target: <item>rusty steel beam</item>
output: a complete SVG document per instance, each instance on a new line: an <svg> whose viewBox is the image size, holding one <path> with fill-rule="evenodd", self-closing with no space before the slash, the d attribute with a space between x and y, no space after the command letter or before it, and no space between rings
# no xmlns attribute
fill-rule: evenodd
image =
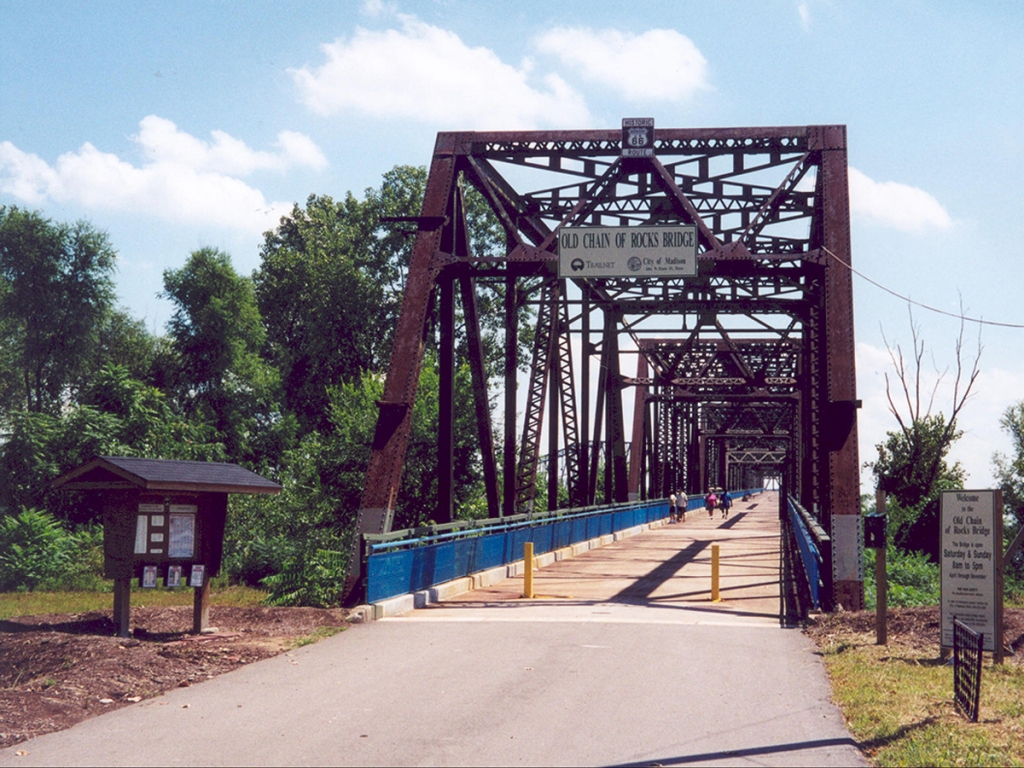
<svg viewBox="0 0 1024 768"><path fill-rule="evenodd" d="M481 335L476 289L473 279L467 275L460 276L461 300L464 315L474 396L474 404L484 477L485 493L489 517L496 517L500 515L500 495L495 457L495 447L491 414L486 378L483 343Z"/></svg>
<svg viewBox="0 0 1024 768"><path fill-rule="evenodd" d="M505 320L504 415L503 468L502 510L503 515L513 515L515 511L516 477L516 379L518 364L518 336L519 294L516 277L510 273L506 275L504 300Z"/></svg>
<svg viewBox="0 0 1024 768"><path fill-rule="evenodd" d="M604 375L606 380L605 389L606 421L606 472L605 501L610 502L628 502L628 473L626 463L624 418L622 400L622 379L620 369L619 338L616 318L605 315L606 330L604 343L607 349Z"/></svg>
<svg viewBox="0 0 1024 768"><path fill-rule="evenodd" d="M639 384L634 391L633 418L629 461L628 494L629 500L638 500L641 496L641 466L643 462L642 456L644 452L647 416L647 384ZM648 374L647 358L643 355L639 355L636 378L641 381L647 378Z"/></svg>
<svg viewBox="0 0 1024 768"><path fill-rule="evenodd" d="M423 338L427 315L440 265L435 257L441 238L441 229L417 232L410 264L410 275L404 292L382 400L378 403L379 411L365 483L351 544L343 593L348 601L359 591L363 574L362 562L363 552L362 534L390 532L407 445L423 356ZM424 195L422 215L446 218L450 214L455 165L450 136L439 133Z"/></svg>
<svg viewBox="0 0 1024 768"><path fill-rule="evenodd" d="M558 280L548 280L541 287L530 374L521 443L516 471L516 512L532 512L535 502L537 473L540 458L541 438L548 384L552 371L552 359L557 351L558 300L560 289Z"/></svg>
<svg viewBox="0 0 1024 768"><path fill-rule="evenodd" d="M855 356L853 313L852 274L845 265L852 263L849 223L849 186L847 172L846 132L844 126L817 127L811 135L811 148L821 152L822 186L822 248L837 258L824 262L825 355L826 383L821 394L823 403L822 431L827 454L820 471L827 474L828 484L823 495L833 534L833 599L848 610L864 609L862 561L858 538L846 534L846 529L858 525L860 512L856 410L861 405L856 396Z"/></svg>
<svg viewBox="0 0 1024 768"><path fill-rule="evenodd" d="M586 504L583 492L581 467L585 464L585 451L580 436L574 367L570 339L570 320L568 314L568 302L562 301L560 305L553 363L553 372L557 380L557 394L560 400L562 419L562 436L565 449L565 468L566 482L570 506L578 507ZM557 434L556 425L552 424L551 429Z"/></svg>

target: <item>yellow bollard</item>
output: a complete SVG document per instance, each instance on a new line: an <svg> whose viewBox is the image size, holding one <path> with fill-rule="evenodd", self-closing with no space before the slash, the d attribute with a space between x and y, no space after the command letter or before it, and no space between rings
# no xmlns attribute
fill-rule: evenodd
<svg viewBox="0 0 1024 768"><path fill-rule="evenodd" d="M534 565L533 542L524 542L524 590L523 597L532 599L534 597L533 590L533 569Z"/></svg>
<svg viewBox="0 0 1024 768"><path fill-rule="evenodd" d="M719 585L719 544L712 544L711 577L711 598L712 602L720 602Z"/></svg>

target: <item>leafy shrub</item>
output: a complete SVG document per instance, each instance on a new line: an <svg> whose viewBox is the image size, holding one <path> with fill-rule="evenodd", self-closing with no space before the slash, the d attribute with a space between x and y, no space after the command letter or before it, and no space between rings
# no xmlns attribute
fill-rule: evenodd
<svg viewBox="0 0 1024 768"><path fill-rule="evenodd" d="M230 582L258 588L266 577L282 571L285 565L295 554L296 546L281 535L267 535L265 531L254 532L249 539L241 539L234 536L226 539L223 571L230 576Z"/></svg>
<svg viewBox="0 0 1024 768"><path fill-rule="evenodd" d="M233 580L269 590L268 603L278 605L336 606L340 601L347 558L346 549L352 533L352 516L344 511L338 500L339 494L337 464L314 432L288 453L288 463L280 478L282 489L280 496L240 498L231 500L225 540L225 568Z"/></svg>
<svg viewBox="0 0 1024 768"><path fill-rule="evenodd" d="M20 514L6 516L0 522L0 591L26 590L31 591L44 582L60 579L73 559L74 540L58 521L45 511L22 506Z"/></svg>
<svg viewBox="0 0 1024 768"><path fill-rule="evenodd" d="M104 555L103 550L103 527L96 524L82 527L74 533L69 535L70 557L65 570L57 579L48 580L39 586L44 589L108 592L112 590L112 583L103 578Z"/></svg>
<svg viewBox="0 0 1024 768"><path fill-rule="evenodd" d="M68 590L107 591L111 586L103 580L103 530L99 525L86 526L74 533L67 531L61 523L45 510L23 507L19 515L9 515L0 519L0 591Z"/></svg>
<svg viewBox="0 0 1024 768"><path fill-rule="evenodd" d="M283 606L311 606L324 608L336 606L340 603L347 556L345 552L312 547L300 551L288 561L282 571L263 578L262 583L271 593L265 602L270 605Z"/></svg>
<svg viewBox="0 0 1024 768"><path fill-rule="evenodd" d="M887 606L894 607L929 606L938 604L940 597L940 570L938 565L930 561L927 555L919 552L907 552L895 547L890 547L887 551ZM867 607L872 610L876 607L875 550L868 550L866 558L865 588Z"/></svg>

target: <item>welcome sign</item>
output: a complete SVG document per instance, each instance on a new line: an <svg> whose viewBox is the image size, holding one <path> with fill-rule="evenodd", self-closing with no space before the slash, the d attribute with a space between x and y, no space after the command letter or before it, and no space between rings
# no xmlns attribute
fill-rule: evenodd
<svg viewBox="0 0 1024 768"><path fill-rule="evenodd" d="M941 646L953 647L953 622L954 616L977 632L984 633L984 650L996 652L1002 648L1002 493L998 490L960 490L942 492L940 549L941 577Z"/></svg>

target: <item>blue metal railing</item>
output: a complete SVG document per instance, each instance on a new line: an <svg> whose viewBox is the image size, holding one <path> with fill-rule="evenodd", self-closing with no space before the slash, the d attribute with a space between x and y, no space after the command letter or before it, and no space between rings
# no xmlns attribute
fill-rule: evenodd
<svg viewBox="0 0 1024 768"><path fill-rule="evenodd" d="M823 589L823 570L826 560L821 550L831 542L828 536L817 522L792 496L787 496L787 503L790 522L794 533L810 592L811 600L815 609L820 608Z"/></svg>
<svg viewBox="0 0 1024 768"><path fill-rule="evenodd" d="M519 515L511 519L500 518L475 522L464 527L446 526L433 529L421 536L400 534L365 537L367 556L367 601L372 603L391 597L418 591L481 571L511 563L522 558L524 543L533 541L535 556L544 553L662 519L668 516L667 498L642 502L577 510L569 510L532 517ZM686 501L687 511L703 507L703 496L689 496ZM734 492L733 496L759 492L762 488Z"/></svg>

